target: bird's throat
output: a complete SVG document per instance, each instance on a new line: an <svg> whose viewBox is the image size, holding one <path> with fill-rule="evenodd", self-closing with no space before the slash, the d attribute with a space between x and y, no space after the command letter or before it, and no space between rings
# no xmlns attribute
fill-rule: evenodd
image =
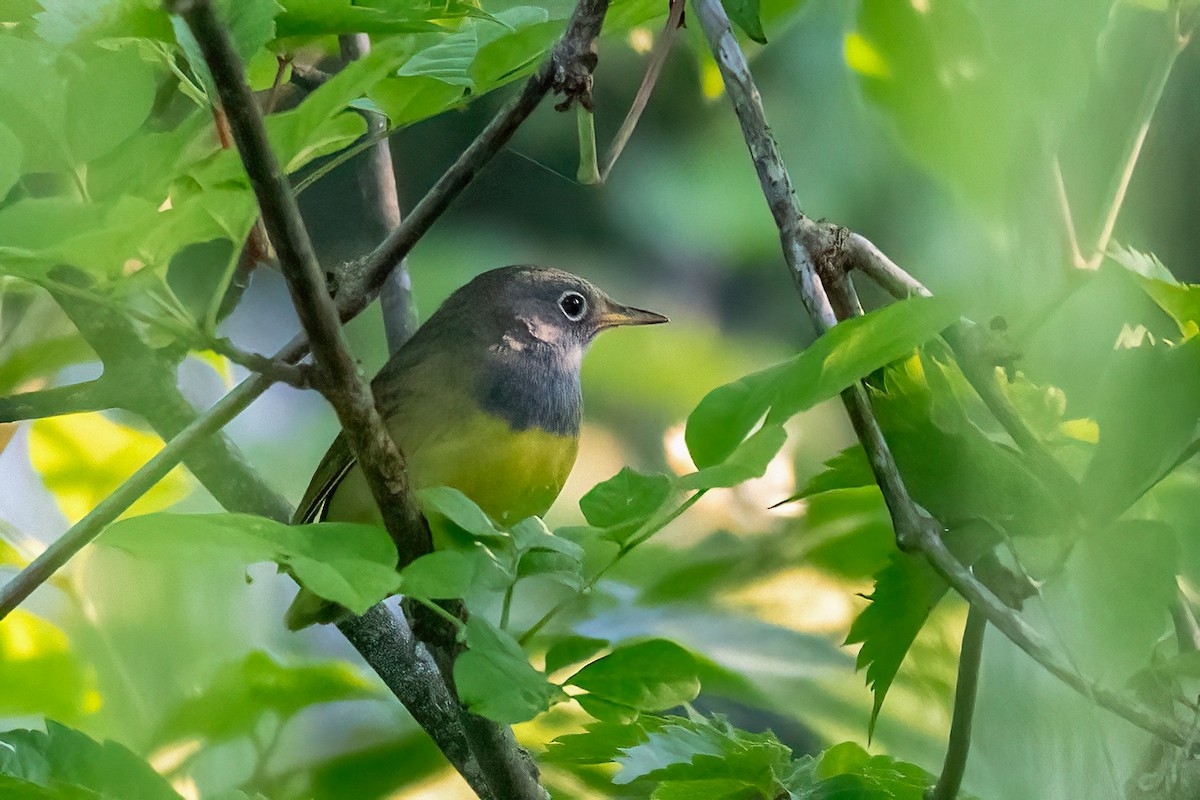
<svg viewBox="0 0 1200 800"><path fill-rule="evenodd" d="M565 352L543 345L510 351L490 360L479 376L478 395L482 409L502 419L517 431L535 428L560 436L578 436L582 411L579 365L581 353Z"/></svg>

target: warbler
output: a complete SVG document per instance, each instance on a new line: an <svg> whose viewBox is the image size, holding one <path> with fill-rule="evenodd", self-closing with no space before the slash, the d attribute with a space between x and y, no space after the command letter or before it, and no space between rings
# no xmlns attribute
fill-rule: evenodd
<svg viewBox="0 0 1200 800"><path fill-rule="evenodd" d="M509 266L485 272L454 292L385 365L371 384L378 407L404 457L413 487L450 486L463 492L497 523L504 526L546 512L560 492L576 459L582 412L580 372L583 354L597 333L613 327L668 322L662 314L618 304L587 281L564 271L528 266ZM336 521L376 523L382 518L343 433L337 437L320 463L299 506L293 522ZM286 623L291 630L337 619L344 611L303 589L287 612Z"/></svg>

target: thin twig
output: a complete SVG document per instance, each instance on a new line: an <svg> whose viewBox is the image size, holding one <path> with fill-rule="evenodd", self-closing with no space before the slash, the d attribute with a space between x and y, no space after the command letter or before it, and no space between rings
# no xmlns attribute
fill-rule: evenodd
<svg viewBox="0 0 1200 800"><path fill-rule="evenodd" d="M218 432L260 394L258 382L265 388L270 382L259 377L237 387L179 433L117 489L106 497L83 518L52 543L36 558L0 589L0 621L4 618L38 587L47 580L86 544L91 542L108 525L177 466L191 447Z"/></svg>
<svg viewBox="0 0 1200 800"><path fill-rule="evenodd" d="M1060 161L1054 158L1053 169L1057 201L1064 228L1064 232L1067 239L1071 254L1072 265L1077 269L1086 268L1087 262L1082 253L1066 188Z"/></svg>
<svg viewBox="0 0 1200 800"><path fill-rule="evenodd" d="M365 110L360 112L368 123L367 137L379 137L359 160L356 172L363 198L368 232L373 241L381 240L399 227L402 221L394 165L388 140L381 136L387 132L387 119L381 114ZM380 297L386 339L390 353L395 353L416 331L418 324L407 257L403 257L390 273L381 288ZM366 33L339 37L343 58L347 62L365 57L370 52L370 38Z"/></svg>
<svg viewBox="0 0 1200 800"><path fill-rule="evenodd" d="M987 623L986 619L976 606L970 606L963 634L958 669L954 706L948 745L939 779L926 795L926 800L956 800L965 771L970 746L972 725L983 646Z"/></svg>
<svg viewBox="0 0 1200 800"><path fill-rule="evenodd" d="M1120 171L1116 175L1109 193L1109 201L1096 242L1091 253L1083 264L1084 269L1097 270L1107 251L1136 166L1154 116L1177 58L1190 41L1191 33L1179 30L1178 9L1175 13L1163 15L1169 24L1167 49L1160 53L1152 81L1148 84L1139 104L1134 118L1136 127L1130 137Z"/></svg>
<svg viewBox="0 0 1200 800"><path fill-rule="evenodd" d="M630 138L646 106L682 24L685 4L684 0L671 0L669 13L662 32L655 43L649 59L645 75L629 111L613 140L610 150L600 171L599 182L604 184Z"/></svg>
<svg viewBox="0 0 1200 800"><path fill-rule="evenodd" d="M844 273L851 263L844 252L849 238L840 230L816 224L801 213L788 174L766 121L759 95L742 52L719 0L695 0L695 7L742 128L765 195L780 231L785 258L799 285L804 305L822 330L838 322L832 310L837 307L843 315L852 314L857 304L852 288ZM1187 740L1181 731L1125 696L1102 687L1066 667L1038 633L974 577L943 544L941 525L911 500L861 385L842 395L856 432L864 447L891 514L899 547L922 553L938 573L1001 632L1057 678L1097 704L1165 740L1183 746ZM878 270L894 287L903 282L891 268ZM832 281L823 286L822 278Z"/></svg>
<svg viewBox="0 0 1200 800"><path fill-rule="evenodd" d="M209 341L210 349L234 363L263 376L274 382L281 382L298 389L314 388L310 368L304 364L293 364L257 353L243 351L227 339L220 338Z"/></svg>
<svg viewBox="0 0 1200 800"><path fill-rule="evenodd" d="M19 393L5 397L0 397L0 423L4 423L43 418L68 414L106 410L120 405L111 380L102 377L96 379L64 386Z"/></svg>

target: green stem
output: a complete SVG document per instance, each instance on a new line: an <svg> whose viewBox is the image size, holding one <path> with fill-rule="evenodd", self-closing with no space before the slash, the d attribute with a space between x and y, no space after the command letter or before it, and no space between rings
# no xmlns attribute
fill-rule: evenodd
<svg viewBox="0 0 1200 800"><path fill-rule="evenodd" d="M632 550L650 538L685 512L708 491L703 489L696 492L664 516L654 515L645 522L621 547L611 560L590 577L577 592L563 599L550 609L524 633L518 638L518 642L524 646L559 613L590 592L604 575Z"/></svg>
<svg viewBox="0 0 1200 800"><path fill-rule="evenodd" d="M416 601L453 625L455 629L461 631L464 627L464 622L456 616L437 603L420 597L412 597Z"/></svg>
<svg viewBox="0 0 1200 800"><path fill-rule="evenodd" d="M576 179L584 185L593 185L602 183L598 165L597 145L593 112L580 103L576 106L580 159Z"/></svg>
<svg viewBox="0 0 1200 800"><path fill-rule="evenodd" d="M964 774L970 746L971 731L984 638L987 622L985 614L973 604L969 610L962 641L953 715L948 745L942 772L935 786L926 794L927 800L954 800L958 795Z"/></svg>
<svg viewBox="0 0 1200 800"><path fill-rule="evenodd" d="M511 607L515 588L515 581L506 586L504 593L499 623L500 629L507 630L510 620Z"/></svg>

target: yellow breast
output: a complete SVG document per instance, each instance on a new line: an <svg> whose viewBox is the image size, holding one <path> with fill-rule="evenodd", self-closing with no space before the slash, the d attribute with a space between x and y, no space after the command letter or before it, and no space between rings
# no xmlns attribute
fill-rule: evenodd
<svg viewBox="0 0 1200 800"><path fill-rule="evenodd" d="M560 492L577 456L577 437L556 435L534 428L516 432L501 418L476 410L468 414L448 413L453 422L425 418L419 422L403 414L388 421L392 434L406 455L410 477L415 487L451 486L463 492L503 527L530 516L544 514ZM380 518L360 468L354 467L334 492L329 502L325 519L341 521L377 522Z"/></svg>

